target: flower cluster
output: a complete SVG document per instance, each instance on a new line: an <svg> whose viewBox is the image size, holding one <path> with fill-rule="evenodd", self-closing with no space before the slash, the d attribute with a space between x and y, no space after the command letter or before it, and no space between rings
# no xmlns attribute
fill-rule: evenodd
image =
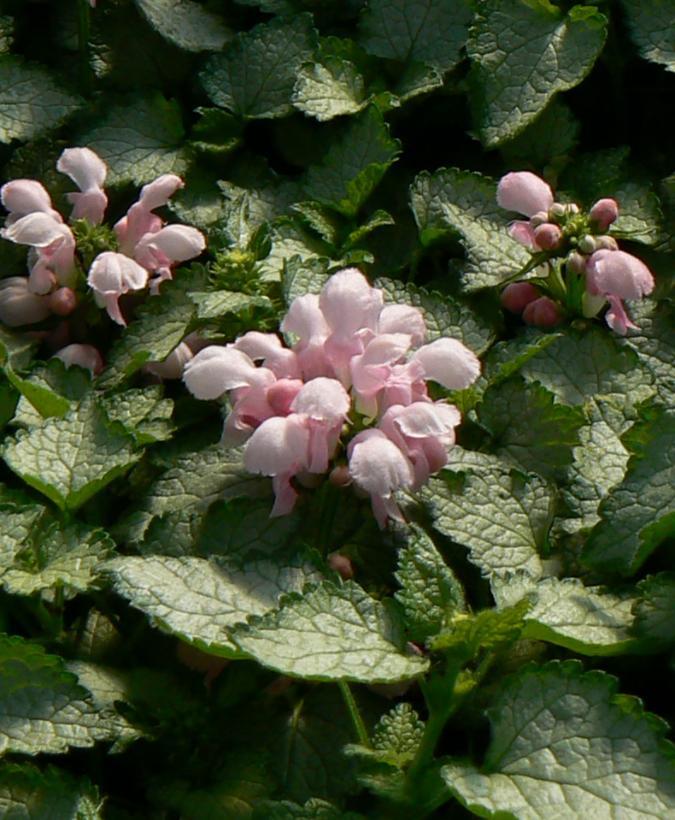
<svg viewBox="0 0 675 820"><path fill-rule="evenodd" d="M0 190L0 200L9 213L0 236L13 242L30 248L28 259L29 277L9 277L0 283L0 319L11 327L43 321L51 312L64 317L76 308L80 266L75 235L58 211L53 208L50 196L40 182L28 179L19 179L6 183ZM139 198L113 227L111 239L118 247L98 253L88 268L87 282L99 307L105 307L112 320L121 325L126 324L119 305L119 297L130 291L138 291L150 286L150 293L156 293L161 282L171 277L174 265L198 256L205 249L205 238L196 228L183 225L166 225L156 213L184 183L174 174L164 174L142 188ZM80 190L66 195L72 205L71 220L84 220L91 226L101 226L108 201L103 185L108 171L105 163L89 148L71 148L63 151L57 163L57 170L71 178Z"/></svg>
<svg viewBox="0 0 675 820"><path fill-rule="evenodd" d="M512 222L509 228L510 235L537 255L543 252L550 266L558 259L564 260L564 271L558 267L548 279L512 283L502 291L502 303L510 311L521 314L527 323L542 327L554 326L561 318L561 302L570 311L579 312L588 318L596 315L608 304L604 320L618 334L625 335L629 328L636 328L627 315L623 301L643 298L653 290L654 282L651 272L639 259L619 249L616 240L606 233L619 215L618 202L609 198L600 199L584 214L575 203L564 204L555 201L550 187L546 182L530 172L514 172L506 175L498 183L497 202L502 208L530 217L527 221L520 220Z"/></svg>
<svg viewBox="0 0 675 820"><path fill-rule="evenodd" d="M377 522L383 527L388 518L402 518L393 494L400 489L416 489L447 462L447 449L454 441L454 429L460 422L459 410L444 401L432 401L428 393L427 379L454 390L467 388L478 376L481 368L477 357L459 341L444 337L425 345L426 325L419 309L403 305L384 305L382 290L372 288L358 270L351 268L333 274L319 294L296 297L281 324L281 330L294 344L286 348L277 335L251 331L227 346L209 346L197 353L185 366L184 380L189 390L199 399L216 399L228 392L232 408L224 424L223 441L228 444L247 442L244 459L247 470L272 477L276 498L272 516L290 513L298 496L291 479L302 481L332 469L331 480L338 485L352 482L370 495ZM346 454L348 465L339 461Z"/></svg>

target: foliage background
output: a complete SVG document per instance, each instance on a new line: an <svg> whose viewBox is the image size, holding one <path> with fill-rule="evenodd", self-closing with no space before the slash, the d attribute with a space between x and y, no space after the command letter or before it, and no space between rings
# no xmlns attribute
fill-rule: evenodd
<svg viewBox="0 0 675 820"><path fill-rule="evenodd" d="M62 210L70 183L53 169L63 147L88 144L110 164L111 219L123 215L139 186L168 171L187 180L171 215L208 232L210 255L184 272L122 332L83 309L71 322L71 339L97 344L109 366L97 382L45 362L51 351L3 328L0 417L3 426L0 674L0 802L6 817L246 817L439 816L478 812L543 817L541 785L526 784L521 806L501 780L489 799L469 782L467 765L483 766L492 723L537 701L537 688L602 703L595 725L584 723L579 736L612 746L608 767L633 772L654 804L631 805L625 784L610 778L600 798L566 796L559 817L610 809L673 811L673 758L657 719L645 720L636 701L615 696L611 681L672 724L673 566L673 343L671 310L674 186L672 138L675 4L670 0L615 0L584 5L544 0L243 0L239 3L181 0L100 0L96 10L74 0L4 0L0 7L0 164L2 180L23 177L42 179ZM219 449L220 407L191 399L178 383L152 384L140 366L163 357L193 328L223 342L248 329L274 330L288 301L347 264L357 264L395 299L422 305L433 333L457 335L484 358L484 377L477 387L453 397L466 416L452 464L408 510L417 527L407 533L379 534L365 504L324 484L288 519L268 521L268 484L242 475L237 455ZM336 586L318 606L334 613L347 594L323 563L335 548L352 558L365 599L372 634L382 638L381 625L435 648L426 691L352 687L368 729L403 697L425 718L438 693L457 704L426 781L409 774L420 729L404 706L376 761L338 751L356 740L339 690L325 670L279 676L279 660L249 642L249 658L221 666L189 652L176 635L223 657L240 657L247 630L227 632L257 609L241 590L267 579L270 601L323 577ZM633 312L642 331L623 341L599 322L571 321L550 334L524 328L500 312L497 287L527 260L506 234L507 217L494 203L495 179L520 168L545 176L561 197L589 206L599 196L616 196L623 210L615 232L656 274L657 291ZM518 768L493 745L514 726L501 726L482 771L498 778ZM2 243L2 277L25 273L24 250ZM240 596L231 618L223 613L222 575ZM568 761L567 774L548 767L546 776L587 780L592 773ZM441 673L458 658L464 676L453 685ZM400 646L383 650L383 666L407 658ZM619 746L623 736L643 745L642 758ZM364 637L357 634L342 649L345 665ZM553 746L533 717L541 746ZM346 678L369 683L363 669ZM553 716L568 731L570 714ZM309 650L323 638L307 633Z"/></svg>

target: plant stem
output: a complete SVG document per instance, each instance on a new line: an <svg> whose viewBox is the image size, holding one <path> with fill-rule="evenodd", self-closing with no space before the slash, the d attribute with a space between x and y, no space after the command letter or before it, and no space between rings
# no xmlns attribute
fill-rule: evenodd
<svg viewBox="0 0 675 820"><path fill-rule="evenodd" d="M358 740L361 745L367 748L371 747L369 736L357 705L348 683L339 680L338 684L355 729Z"/></svg>

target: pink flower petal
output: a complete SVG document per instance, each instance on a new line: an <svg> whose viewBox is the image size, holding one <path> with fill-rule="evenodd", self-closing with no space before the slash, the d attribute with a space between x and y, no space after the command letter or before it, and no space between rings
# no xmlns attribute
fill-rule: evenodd
<svg viewBox="0 0 675 820"><path fill-rule="evenodd" d="M410 335L413 346L419 346L426 340L427 330L424 318L421 311L414 307L407 305L390 304L383 307L378 318L377 333L382 334L404 333Z"/></svg>
<svg viewBox="0 0 675 820"><path fill-rule="evenodd" d="M189 391L198 399L216 399L223 395L226 391L251 386L259 376L267 376L269 384L275 383L274 375L269 371L257 368L248 356L242 352L231 347L208 346L195 355L186 365L183 379Z"/></svg>
<svg viewBox="0 0 675 820"><path fill-rule="evenodd" d="M28 280L24 277L8 277L0 281L0 321L10 327L16 327L41 321L49 316L50 312L46 298L30 291L28 285Z"/></svg>
<svg viewBox="0 0 675 820"><path fill-rule="evenodd" d="M100 353L95 347L85 344L70 344L57 352L53 358L57 358L64 362L67 367L74 365L87 369L95 376L103 369L103 360Z"/></svg>
<svg viewBox="0 0 675 820"><path fill-rule="evenodd" d="M277 416L265 420L254 432L248 442L244 456L244 465L249 472L272 476L288 473L292 474L306 466L309 431L302 419L295 414L284 417Z"/></svg>
<svg viewBox="0 0 675 820"><path fill-rule="evenodd" d="M64 150L58 160L56 166L58 171L67 175L73 180L82 192L86 192L102 188L107 174L107 166L95 152L85 147L77 147Z"/></svg>
<svg viewBox="0 0 675 820"><path fill-rule="evenodd" d="M587 263L587 288L592 295L607 294L612 294L621 299L639 299L653 291L654 281L652 274L644 263L636 257L622 251L603 249L593 253Z"/></svg>
<svg viewBox="0 0 675 820"><path fill-rule="evenodd" d="M46 247L68 235L72 236L69 228L47 213L40 211L36 211L19 219L0 231L0 236L17 244L27 245L40 248Z"/></svg>
<svg viewBox="0 0 675 820"><path fill-rule="evenodd" d="M414 360L419 361L424 368L426 377L440 384L449 389L458 390L468 387L477 379L480 373L480 362L474 353L457 340L448 338L441 338L418 349L414 355Z"/></svg>
<svg viewBox="0 0 675 820"><path fill-rule="evenodd" d="M383 305L382 291L371 287L361 272L354 268L348 268L333 275L324 286L319 297L319 305L331 330L343 337L347 337L364 328L375 329L378 317Z"/></svg>
<svg viewBox="0 0 675 820"><path fill-rule="evenodd" d="M541 178L530 172L510 172L500 179L497 190L497 201L500 207L523 214L529 217L540 211L548 211L553 204L554 200L550 186Z"/></svg>
<svg viewBox="0 0 675 820"><path fill-rule="evenodd" d="M537 245L536 240L534 235L534 231L529 222L521 221L513 221L508 228L508 232L511 237L520 244L532 250L536 249Z"/></svg>
<svg viewBox="0 0 675 820"><path fill-rule="evenodd" d="M49 194L41 183L35 180L25 179L17 179L7 183L0 188L0 199L3 206L17 218L38 211L47 213L57 221L62 221L61 217L53 208ZM12 218L12 222L17 220Z"/></svg>
<svg viewBox="0 0 675 820"><path fill-rule="evenodd" d="M152 211L167 204L170 198L180 189L184 187L184 182L179 176L172 174L163 174L150 183L145 185L141 190L138 202L146 211Z"/></svg>
<svg viewBox="0 0 675 820"><path fill-rule="evenodd" d="M306 415L313 419L331 424L341 423L346 417L351 405L350 397L340 382L331 378L319 377L305 384L294 399L291 409L296 413Z"/></svg>
<svg viewBox="0 0 675 820"><path fill-rule="evenodd" d="M616 296L609 294L607 298L610 304L610 308L606 311L605 318L606 322L613 331L620 335L625 336L628 329L640 329L630 319L627 314L621 300Z"/></svg>

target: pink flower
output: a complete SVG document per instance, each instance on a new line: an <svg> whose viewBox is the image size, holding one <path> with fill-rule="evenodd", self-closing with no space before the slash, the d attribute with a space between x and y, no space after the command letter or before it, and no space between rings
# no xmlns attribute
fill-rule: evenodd
<svg viewBox="0 0 675 820"><path fill-rule="evenodd" d="M441 401L435 403L425 402L416 402L404 407L400 405L389 407L377 426L390 438L413 465L415 477L412 489L419 489L427 480L431 474L437 472L447 463L447 448L455 442L454 428L460 424L461 416L456 407Z"/></svg>
<svg viewBox="0 0 675 820"><path fill-rule="evenodd" d="M342 426L347 417L351 402L348 394L340 382L334 379L319 377L302 386L291 404L291 410L304 418L309 434L307 465L307 470L312 473L323 473L327 471L329 460L333 455L338 442Z"/></svg>
<svg viewBox="0 0 675 820"><path fill-rule="evenodd" d="M57 358L64 362L68 368L69 366L76 365L89 370L94 375L100 373L103 368L103 360L98 350L94 346L83 344L70 344L57 352L53 358Z"/></svg>
<svg viewBox="0 0 675 820"><path fill-rule="evenodd" d="M30 267L30 286L33 291L40 294L48 293L56 283L65 286L72 286L75 272L75 239L69 227L46 211L34 211L11 223L0 231L0 236L17 244L27 245L34 249L33 261Z"/></svg>
<svg viewBox="0 0 675 820"><path fill-rule="evenodd" d="M134 258L144 267L157 275L150 287L156 289L161 282L171 278L171 268L174 264L186 261L199 255L207 247L204 235L194 227L183 225L168 225L153 233L145 233L136 245L134 251Z"/></svg>
<svg viewBox="0 0 675 820"><path fill-rule="evenodd" d="M410 336L412 346L416 347L424 343L427 337L427 330L424 318L420 310L414 307L407 305L390 304L384 306L379 314L377 324L377 334L385 334L404 333Z"/></svg>
<svg viewBox="0 0 675 820"><path fill-rule="evenodd" d="M604 317L610 328L620 335L625 335L629 328L636 329L637 327L629 318L621 300L639 299L652 292L655 282L651 273L641 260L625 252L604 249L593 252L587 263L587 291L592 296L604 296L611 305Z"/></svg>
<svg viewBox="0 0 675 820"><path fill-rule="evenodd" d="M248 442L244 456L244 465L249 472L272 476L275 495L275 503L271 512L272 517L286 514L291 511L298 495L290 483L292 477L306 467L310 434L308 426L300 416L292 414L284 417L276 416L265 420L253 433Z"/></svg>
<svg viewBox="0 0 675 820"><path fill-rule="evenodd" d="M301 374L298 358L294 351L284 347L276 334L268 334L255 331L249 331L234 342L233 347L244 352L254 361L261 361L263 366L270 369L278 378L295 379L299 378Z"/></svg>
<svg viewBox="0 0 675 820"><path fill-rule="evenodd" d="M553 205L554 199L551 189L546 182L531 172L511 172L502 177L499 182L497 190L497 201L500 207L510 211L514 211L530 217L539 212L548 210Z"/></svg>
<svg viewBox="0 0 675 820"><path fill-rule="evenodd" d="M46 297L35 293L30 290L28 280L24 277L8 277L0 281L0 320L9 327L16 327L41 321L49 316L50 312Z"/></svg>
<svg viewBox="0 0 675 820"><path fill-rule="evenodd" d="M375 517L380 527L384 527L388 518L399 521L404 520L393 495L398 490L412 488L415 479L412 465L398 447L379 429L369 429L357 434L348 446L349 471L356 485L367 492L371 497L371 503Z"/></svg>
<svg viewBox="0 0 675 820"><path fill-rule="evenodd" d="M38 181L27 179L19 179L8 182L0 188L0 199L4 207L10 212L6 220L8 226L22 217L35 212L44 212L59 222L63 221L61 215L53 209L51 200L47 191Z"/></svg>
<svg viewBox="0 0 675 820"><path fill-rule="evenodd" d="M51 292L47 298L50 311L55 314L64 317L69 315L74 311L77 306L77 296L73 288L63 287Z"/></svg>
<svg viewBox="0 0 675 820"><path fill-rule="evenodd" d="M424 369L425 377L434 381L451 390L461 390L470 386L478 377L480 373L480 362L473 352L456 339L446 338L440 338L431 343L420 348L413 354L413 361L419 362Z"/></svg>
<svg viewBox="0 0 675 820"><path fill-rule="evenodd" d="M67 198L74 206L71 216L72 219L85 219L96 226L102 222L108 200L103 188L107 172L107 166L90 148L65 148L57 162L57 170L67 175L77 184L81 193L67 193Z"/></svg>
<svg viewBox="0 0 675 820"><path fill-rule="evenodd" d="M296 355L305 379L309 379L321 376L333 377L335 373L324 349L325 343L330 333L330 329L319 305L319 296L311 294L307 294L294 299L280 326L281 331L286 334L293 334L298 340L293 346L293 350Z"/></svg>
<svg viewBox="0 0 675 820"><path fill-rule="evenodd" d="M164 174L142 188L138 201L131 206L126 215L115 224L114 229L120 244L120 251L129 256L133 256L136 246L143 236L148 233L156 233L162 228L163 223L159 216L153 213L155 209L166 205L171 197L176 191L184 186L183 180L178 176L171 174Z"/></svg>
<svg viewBox="0 0 675 820"><path fill-rule="evenodd" d="M87 282L94 292L97 304L105 307L112 320L121 325L126 326L126 322L120 311L119 302L119 297L130 291L143 289L147 284L148 272L133 260L123 254L112 252L105 252L98 255L93 261L88 273Z"/></svg>
<svg viewBox="0 0 675 820"><path fill-rule="evenodd" d="M395 370L396 364L402 364L411 346L411 336L401 333L378 335L371 339L362 354L352 356L350 361L351 379L355 396L355 403L357 411L370 418L377 416L379 407L378 402L380 395L390 384L393 379L400 383L401 376L405 379L407 371ZM409 384L420 374L411 370Z"/></svg>

